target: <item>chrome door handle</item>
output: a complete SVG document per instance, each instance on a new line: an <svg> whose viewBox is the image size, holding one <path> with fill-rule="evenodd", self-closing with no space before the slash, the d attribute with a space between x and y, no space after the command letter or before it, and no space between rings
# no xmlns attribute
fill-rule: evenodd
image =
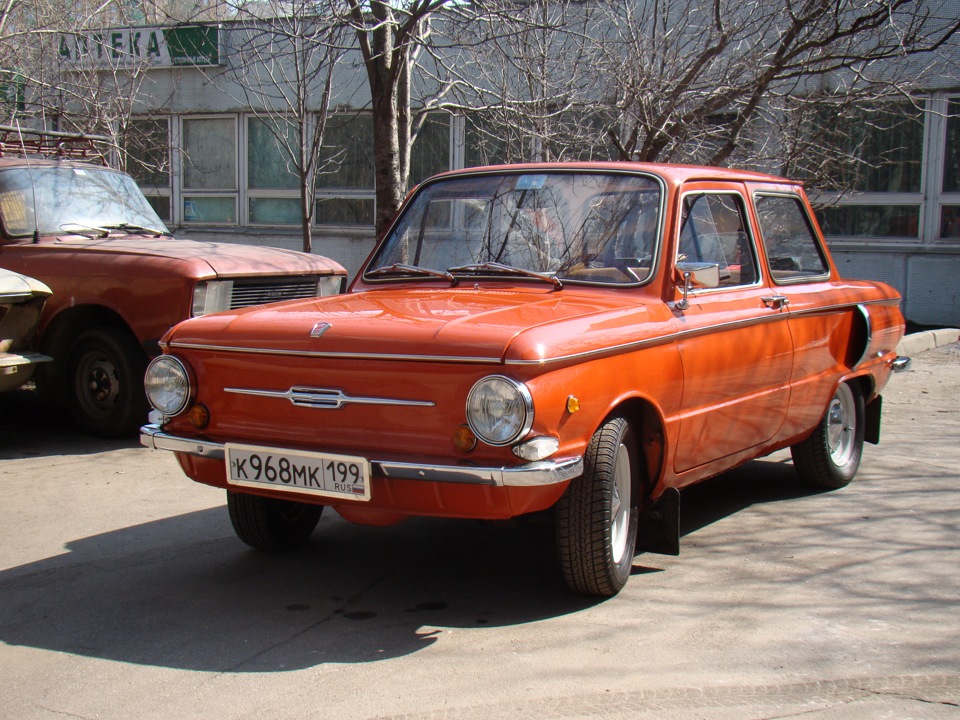
<svg viewBox="0 0 960 720"><path fill-rule="evenodd" d="M774 309L781 309L785 307L789 304L789 299L787 296L779 295L775 295L771 296L766 296L761 298L762 302L768 307Z"/></svg>

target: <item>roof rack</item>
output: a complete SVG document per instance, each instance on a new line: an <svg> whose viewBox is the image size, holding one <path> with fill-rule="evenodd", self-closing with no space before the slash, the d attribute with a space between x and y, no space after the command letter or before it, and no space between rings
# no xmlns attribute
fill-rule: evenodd
<svg viewBox="0 0 960 720"><path fill-rule="evenodd" d="M33 154L65 158L89 160L98 160L104 165L108 164L106 154L96 147L95 143L111 143L108 137L97 135L41 130L0 125L0 156Z"/></svg>

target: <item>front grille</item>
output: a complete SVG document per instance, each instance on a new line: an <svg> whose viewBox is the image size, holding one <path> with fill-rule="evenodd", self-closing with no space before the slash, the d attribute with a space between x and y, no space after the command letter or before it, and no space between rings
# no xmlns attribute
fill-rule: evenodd
<svg viewBox="0 0 960 720"><path fill-rule="evenodd" d="M318 282L315 277L276 280L234 281L231 298L230 309L235 309L260 304L271 303L284 300L310 298L318 295Z"/></svg>

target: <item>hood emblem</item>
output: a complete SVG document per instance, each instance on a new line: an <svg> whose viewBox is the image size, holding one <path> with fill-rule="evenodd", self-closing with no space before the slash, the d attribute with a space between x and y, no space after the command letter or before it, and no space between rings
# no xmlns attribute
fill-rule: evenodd
<svg viewBox="0 0 960 720"><path fill-rule="evenodd" d="M310 337L315 338L319 338L328 330L332 327L330 323L324 322L319 322L315 324L310 332Z"/></svg>

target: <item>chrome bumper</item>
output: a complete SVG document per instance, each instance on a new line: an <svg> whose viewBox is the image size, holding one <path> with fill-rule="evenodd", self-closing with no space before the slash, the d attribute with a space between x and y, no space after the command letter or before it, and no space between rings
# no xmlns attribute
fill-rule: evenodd
<svg viewBox="0 0 960 720"><path fill-rule="evenodd" d="M581 456L555 461L543 461L517 466L496 468L449 465L430 465L378 460L371 460L372 472L376 475L399 479L509 487L529 487L549 485L568 481L583 474L583 462ZM149 424L142 427L140 433L141 444L152 449L165 450L214 459L225 459L224 444L215 442L180 437L164 433L158 425Z"/></svg>
<svg viewBox="0 0 960 720"><path fill-rule="evenodd" d="M898 373L907 371L911 368L912 358L905 356L897 356L890 364L894 373Z"/></svg>

